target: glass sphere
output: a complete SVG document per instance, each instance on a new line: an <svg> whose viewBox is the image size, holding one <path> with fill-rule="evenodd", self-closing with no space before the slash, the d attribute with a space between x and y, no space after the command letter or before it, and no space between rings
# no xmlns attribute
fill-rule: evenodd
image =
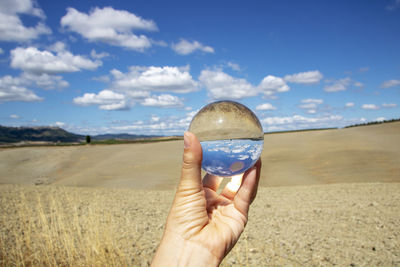
<svg viewBox="0 0 400 267"><path fill-rule="evenodd" d="M202 147L203 155L202 167L206 172L217 176L228 177L243 173L254 165L260 156L263 148L264 137L264 133L260 122L254 113L247 107L237 102L231 101L218 101L207 105L200 110L193 118L189 127L189 131L195 134L199 140Z"/></svg>

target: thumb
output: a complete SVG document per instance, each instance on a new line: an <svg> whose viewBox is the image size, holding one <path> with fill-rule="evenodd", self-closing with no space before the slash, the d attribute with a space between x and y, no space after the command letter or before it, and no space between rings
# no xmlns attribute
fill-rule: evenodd
<svg viewBox="0 0 400 267"><path fill-rule="evenodd" d="M189 190L189 192L193 190L202 190L201 173L202 149L199 141L196 136L192 133L188 131L184 133L184 148L182 169L181 174L181 178L179 186L179 191L184 191Z"/></svg>

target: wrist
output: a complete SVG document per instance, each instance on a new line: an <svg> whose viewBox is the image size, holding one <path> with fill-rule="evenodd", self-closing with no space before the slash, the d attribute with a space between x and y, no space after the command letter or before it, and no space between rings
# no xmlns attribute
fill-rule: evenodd
<svg viewBox="0 0 400 267"><path fill-rule="evenodd" d="M201 245L189 240L185 240L177 234L165 232L163 237L154 257L151 266L155 267L158 266L165 266L167 263L169 267L176 266L191 266L195 267L199 266L218 266L222 260L218 258L214 255L206 248Z"/></svg>

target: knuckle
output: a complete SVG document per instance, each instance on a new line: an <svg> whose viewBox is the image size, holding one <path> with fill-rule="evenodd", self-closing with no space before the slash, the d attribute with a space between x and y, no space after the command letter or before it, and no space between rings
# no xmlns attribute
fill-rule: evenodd
<svg viewBox="0 0 400 267"><path fill-rule="evenodd" d="M193 164L189 162L183 161L182 165L182 169L186 170L191 169L192 169Z"/></svg>
<svg viewBox="0 0 400 267"><path fill-rule="evenodd" d="M183 156L183 165L189 165L196 164L197 162L197 161L194 155L192 154L194 153L184 153Z"/></svg>

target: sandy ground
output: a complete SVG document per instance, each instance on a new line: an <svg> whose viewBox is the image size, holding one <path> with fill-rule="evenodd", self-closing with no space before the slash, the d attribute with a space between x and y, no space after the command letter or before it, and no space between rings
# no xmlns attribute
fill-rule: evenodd
<svg viewBox="0 0 400 267"><path fill-rule="evenodd" d="M319 184L363 182L400 182L400 122L386 124L335 130L303 132L265 135L264 151L262 155L263 167L260 186L281 186ZM166 142L143 144L101 145L73 146L69 147L48 147L0 149L0 184L52 184L74 186L89 186L116 187L142 189L174 189L180 175L183 141Z"/></svg>
<svg viewBox="0 0 400 267"><path fill-rule="evenodd" d="M266 135L264 151L262 155L263 165L260 187L256 200L250 210L249 222L237 245L225 259L221 266L400 266L400 122L387 124L336 130L275 134ZM110 231L132 266L148 266L159 240L179 176L182 152L182 140L162 143L73 147L52 147L0 149L0 193L0 234L8 241L9 235L19 227L16 204L23 193L28 198L34 195L55 195L76 196L73 205L83 206L96 213L108 212L113 221ZM72 198L61 198L61 202ZM82 211L81 217L87 215Z"/></svg>
<svg viewBox="0 0 400 267"><path fill-rule="evenodd" d="M257 197L250 210L249 221L238 243L220 266L400 266L400 183L359 183L357 184L345 184L259 188ZM27 210L35 210L38 194L42 199L41 203L46 203L49 195L58 196L59 205L77 207L79 220L85 222L88 216L100 221L94 224L96 228L103 229L113 240L120 251L119 260L127 262L129 266L149 266L163 231L163 227L173 196L173 190L156 191L150 190L41 186L1 185L0 190L0 236L12 243L13 233L20 233L23 224L18 216L18 202L21 194L25 194L28 204ZM34 233L31 238L36 246L44 237L33 238L39 233ZM46 216L52 219L53 209L47 209ZM34 212L28 219L33 222L37 220ZM103 226L105 218L110 221ZM13 246L6 244L10 250ZM26 226L23 230L27 232Z"/></svg>

